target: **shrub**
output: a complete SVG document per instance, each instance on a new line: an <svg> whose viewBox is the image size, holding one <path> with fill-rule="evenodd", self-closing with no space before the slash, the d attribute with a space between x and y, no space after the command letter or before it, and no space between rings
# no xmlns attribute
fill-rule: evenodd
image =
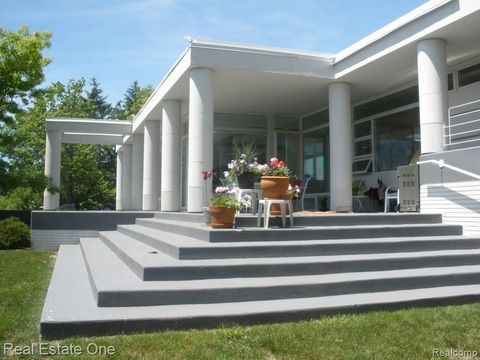
<svg viewBox="0 0 480 360"><path fill-rule="evenodd" d="M0 249L14 249L30 247L31 244L30 231L29 227L18 219L19 218L11 217L0 221Z"/></svg>

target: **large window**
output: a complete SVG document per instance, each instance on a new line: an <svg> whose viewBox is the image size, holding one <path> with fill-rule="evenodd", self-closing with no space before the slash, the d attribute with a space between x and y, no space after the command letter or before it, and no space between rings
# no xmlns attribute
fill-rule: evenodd
<svg viewBox="0 0 480 360"><path fill-rule="evenodd" d="M407 110L375 119L375 171L385 171L396 170L399 165L408 165L420 147L419 114L417 108Z"/></svg>
<svg viewBox="0 0 480 360"><path fill-rule="evenodd" d="M280 160L284 160L291 171L292 176L300 176L300 164L299 137L298 133L280 132L276 133L277 156Z"/></svg>
<svg viewBox="0 0 480 360"><path fill-rule="evenodd" d="M354 107L354 119L356 120L360 119L387 111L417 102L418 102L418 87L416 86L411 87L369 102L358 105Z"/></svg>

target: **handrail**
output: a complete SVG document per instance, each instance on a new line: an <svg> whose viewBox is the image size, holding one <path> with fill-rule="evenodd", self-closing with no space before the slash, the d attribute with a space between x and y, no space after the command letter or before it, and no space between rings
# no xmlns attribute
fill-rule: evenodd
<svg viewBox="0 0 480 360"><path fill-rule="evenodd" d="M420 161L416 163L419 165L426 164L430 163L438 165L440 169L446 168L474 178L478 180L480 180L480 175L471 172L452 165L445 163L443 159L441 160L430 160Z"/></svg>

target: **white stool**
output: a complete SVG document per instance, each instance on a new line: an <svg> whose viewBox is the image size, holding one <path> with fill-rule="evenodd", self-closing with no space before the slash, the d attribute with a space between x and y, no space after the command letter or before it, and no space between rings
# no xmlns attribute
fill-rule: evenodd
<svg viewBox="0 0 480 360"><path fill-rule="evenodd" d="M257 219L257 226L260 227L261 223L262 212L263 212L264 222L264 228L268 228L270 213L270 209L272 204L278 204L280 205L282 220L282 226L286 228L286 206L288 206L290 219L290 225L292 226L294 225L293 218L293 209L292 200L274 199L265 199L259 201Z"/></svg>
<svg viewBox="0 0 480 360"><path fill-rule="evenodd" d="M252 189L244 189L236 188L235 190L236 198L239 202L241 200L243 195L245 194L249 194L251 196L252 212L254 215L257 211L257 202L261 195L262 190Z"/></svg>

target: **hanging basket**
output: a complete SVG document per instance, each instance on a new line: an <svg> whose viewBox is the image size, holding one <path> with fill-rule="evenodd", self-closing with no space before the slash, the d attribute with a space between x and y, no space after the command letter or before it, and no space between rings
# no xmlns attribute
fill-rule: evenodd
<svg viewBox="0 0 480 360"><path fill-rule="evenodd" d="M289 181L289 177L273 176L262 176L261 179L261 188L263 192L263 197L266 199L284 199L288 190Z"/></svg>
<svg viewBox="0 0 480 360"><path fill-rule="evenodd" d="M235 209L230 209L224 206L214 206L210 205L209 210L211 217L211 223L212 228L233 228L235 215L236 212Z"/></svg>

